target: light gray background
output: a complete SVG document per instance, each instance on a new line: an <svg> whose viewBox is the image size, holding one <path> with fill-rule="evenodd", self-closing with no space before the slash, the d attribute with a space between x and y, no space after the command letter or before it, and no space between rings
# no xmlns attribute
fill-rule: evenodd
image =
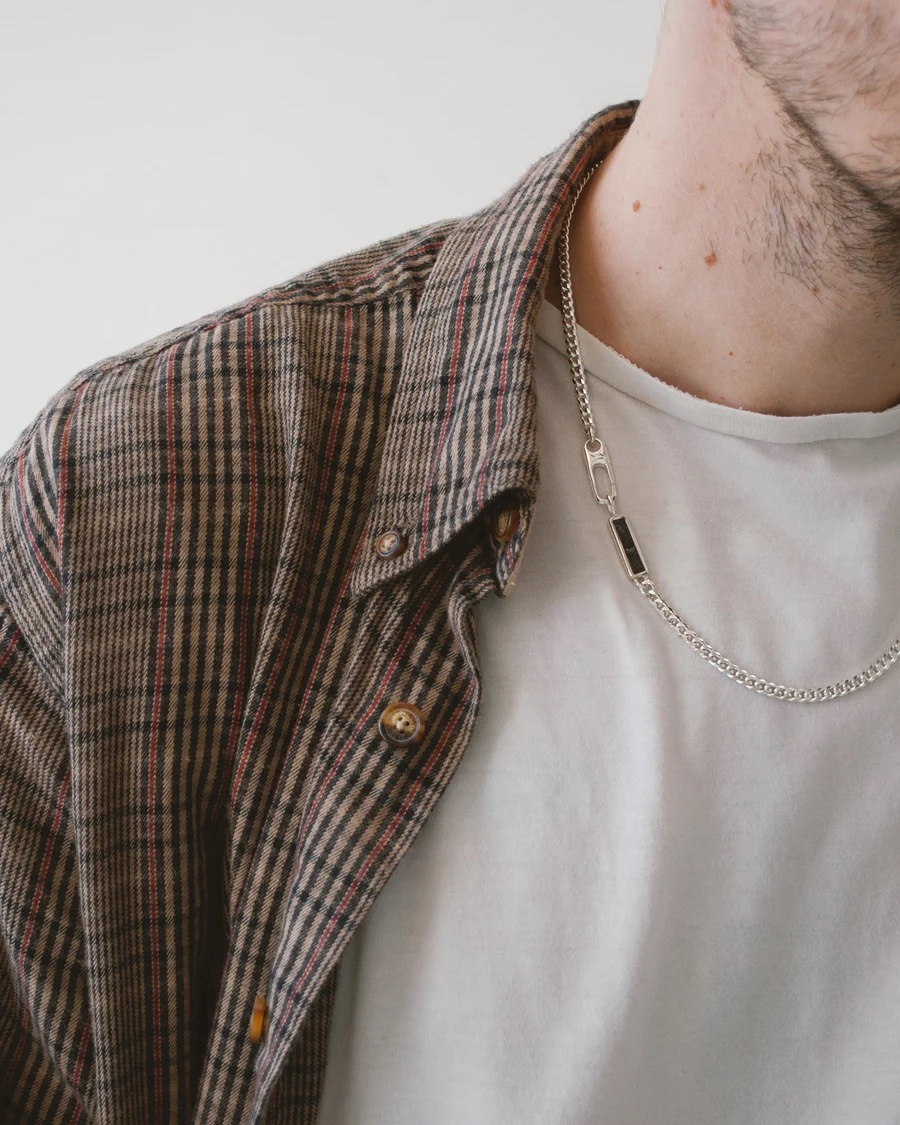
<svg viewBox="0 0 900 1125"><path fill-rule="evenodd" d="M0 382L0 452L4 451L55 391L87 365L282 281L322 261L427 222L472 212L500 194L536 159L564 139L585 117L608 104L643 95L655 51L664 0L453 0L346 0L342 2L136 3L90 2L6 5L0 26L0 125L5 166L1 180L3 348Z"/></svg>

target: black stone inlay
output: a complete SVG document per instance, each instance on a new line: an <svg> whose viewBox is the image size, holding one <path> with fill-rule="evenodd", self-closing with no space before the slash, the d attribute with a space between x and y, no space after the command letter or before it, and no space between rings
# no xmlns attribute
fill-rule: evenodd
<svg viewBox="0 0 900 1125"><path fill-rule="evenodd" d="M641 556L635 543L625 516L620 515L611 518L610 523L620 544L633 577L645 573L646 569Z"/></svg>

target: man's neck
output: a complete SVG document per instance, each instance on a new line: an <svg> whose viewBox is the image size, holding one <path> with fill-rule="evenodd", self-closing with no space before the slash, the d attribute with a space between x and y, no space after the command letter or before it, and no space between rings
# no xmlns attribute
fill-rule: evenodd
<svg viewBox="0 0 900 1125"><path fill-rule="evenodd" d="M763 413L793 415L884 410L900 402L900 302L877 274L878 256L898 251L885 245L885 219L875 201L862 197L852 179L829 182L828 198L817 196L812 158L783 127L756 78L729 55L725 60L713 26L706 48L711 59L687 73L673 70L677 51L661 56L631 128L591 178L573 217L570 240L574 299L579 324L655 377L709 401ZM552 263L545 296L560 309L558 255ZM829 219L836 205L847 204L839 240Z"/></svg>

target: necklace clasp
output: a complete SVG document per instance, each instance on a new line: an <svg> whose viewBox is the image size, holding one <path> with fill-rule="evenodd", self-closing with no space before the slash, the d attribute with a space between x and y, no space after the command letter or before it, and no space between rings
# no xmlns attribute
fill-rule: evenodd
<svg viewBox="0 0 900 1125"><path fill-rule="evenodd" d="M593 437L587 439L584 445L584 452L587 471L595 498L600 503L609 507L610 511L614 512L614 501L616 494L616 486L611 461L602 441L598 438ZM595 469L598 465L605 470L609 480L609 491L605 493L600 492L595 474Z"/></svg>

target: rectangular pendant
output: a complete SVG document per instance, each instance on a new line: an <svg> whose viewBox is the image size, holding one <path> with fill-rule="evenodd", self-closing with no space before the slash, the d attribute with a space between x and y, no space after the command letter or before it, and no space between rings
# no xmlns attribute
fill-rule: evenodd
<svg viewBox="0 0 900 1125"><path fill-rule="evenodd" d="M630 528L624 515L618 515L609 518L609 525L618 548L620 556L629 578L636 578L647 574L641 554Z"/></svg>

